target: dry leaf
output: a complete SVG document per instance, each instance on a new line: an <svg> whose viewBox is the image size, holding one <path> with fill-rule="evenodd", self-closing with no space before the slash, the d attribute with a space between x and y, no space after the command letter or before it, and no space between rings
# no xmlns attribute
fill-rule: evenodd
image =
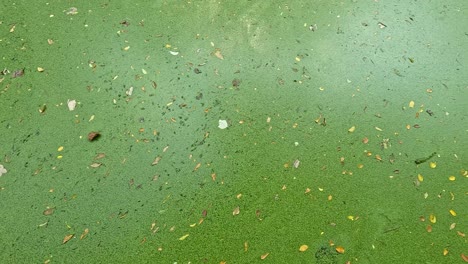
<svg viewBox="0 0 468 264"><path fill-rule="evenodd" d="M94 160L100 159L106 157L106 154L104 153L98 153L94 158Z"/></svg>
<svg viewBox="0 0 468 264"><path fill-rule="evenodd" d="M266 253L260 256L262 257L259 257L263 260L270 254L268 253Z"/></svg>
<svg viewBox="0 0 468 264"><path fill-rule="evenodd" d="M238 205L233 211L232 213L234 216L239 214L240 212L240 208Z"/></svg>
<svg viewBox="0 0 468 264"><path fill-rule="evenodd" d="M160 155L159 157L158 155L154 160L151 165L153 166L158 164L161 159Z"/></svg>
<svg viewBox="0 0 468 264"><path fill-rule="evenodd" d="M80 237L80 240L84 239L87 235L89 233L89 229L87 227L83 232Z"/></svg>
<svg viewBox="0 0 468 264"><path fill-rule="evenodd" d="M350 133L353 133L355 131L356 127L354 126L352 126L352 127L348 129L349 134Z"/></svg>
<svg viewBox="0 0 468 264"><path fill-rule="evenodd" d="M300 252L305 252L308 248L308 246L306 245L301 245L299 249Z"/></svg>
<svg viewBox="0 0 468 264"><path fill-rule="evenodd" d="M339 254L343 254L345 251L345 250L342 246L337 246L336 248L336 252L341 253Z"/></svg>
<svg viewBox="0 0 468 264"><path fill-rule="evenodd" d="M431 214L429 217L429 221L434 224L436 223L436 219L437 220L435 215Z"/></svg>
<svg viewBox="0 0 468 264"><path fill-rule="evenodd" d="M449 230L453 230L456 226L456 223L452 223L449 228Z"/></svg>
<svg viewBox="0 0 468 264"><path fill-rule="evenodd" d="M74 237L74 234L70 234L66 236L65 236L62 242L62 244L64 244L68 242L68 241Z"/></svg>
<svg viewBox="0 0 468 264"><path fill-rule="evenodd" d="M224 58L222 54L221 55L221 50L220 49L216 49L214 53L215 56L219 59L223 60Z"/></svg>
<svg viewBox="0 0 468 264"><path fill-rule="evenodd" d="M468 256L467 256L462 253L461 256L462 259L466 262L468 262Z"/></svg>
<svg viewBox="0 0 468 264"><path fill-rule="evenodd" d="M90 167L95 168L97 168L101 166L102 164L103 163L99 163L95 162L96 163L92 163L90 166Z"/></svg>
<svg viewBox="0 0 468 264"><path fill-rule="evenodd" d="M201 163L198 163L193 170L193 171L197 171L201 166Z"/></svg>
<svg viewBox="0 0 468 264"><path fill-rule="evenodd" d="M181 241L186 239L189 235L190 234L187 234L183 236L178 239L181 240Z"/></svg>
<svg viewBox="0 0 468 264"><path fill-rule="evenodd" d="M50 215L52 215L54 212L55 208L47 208L47 209L43 211L43 214L47 216Z"/></svg>

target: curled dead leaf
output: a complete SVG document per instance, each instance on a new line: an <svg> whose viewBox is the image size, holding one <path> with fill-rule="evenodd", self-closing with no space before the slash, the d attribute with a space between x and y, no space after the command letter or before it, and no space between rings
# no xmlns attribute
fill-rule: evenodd
<svg viewBox="0 0 468 264"><path fill-rule="evenodd" d="M262 257L259 257L263 260L267 258L266 257L270 254L268 253L266 253L260 256Z"/></svg>
<svg viewBox="0 0 468 264"><path fill-rule="evenodd" d="M336 248L336 252L341 253L339 254L343 254L345 251L344 247L340 246L337 246Z"/></svg>
<svg viewBox="0 0 468 264"><path fill-rule="evenodd" d="M65 244L66 243L74 237L74 234L68 234L70 235L66 235L63 240L62 243L63 244Z"/></svg>
<svg viewBox="0 0 468 264"><path fill-rule="evenodd" d="M80 240L84 239L87 235L89 233L89 229L87 227L83 232L80 237Z"/></svg>

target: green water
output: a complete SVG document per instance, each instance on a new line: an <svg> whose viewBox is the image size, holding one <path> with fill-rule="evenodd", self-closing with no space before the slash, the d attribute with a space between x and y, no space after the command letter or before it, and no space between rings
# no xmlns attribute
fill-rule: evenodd
<svg viewBox="0 0 468 264"><path fill-rule="evenodd" d="M0 164L8 171L0 176L0 259L2 263L395 263L465 263L461 256L467 256L468 206L466 194L467 168L467 84L468 2L463 0L443 1L136 1L3 1L0 5L0 41L2 74L0 78ZM95 141L86 139L92 130L101 133ZM75 99L78 105L70 112L66 101ZM218 129L218 120L227 120L228 128ZM24 75L13 78L12 73L24 68ZM435 153L434 157L421 164L414 163ZM305 252L298 251L301 245L309 246Z"/></svg>

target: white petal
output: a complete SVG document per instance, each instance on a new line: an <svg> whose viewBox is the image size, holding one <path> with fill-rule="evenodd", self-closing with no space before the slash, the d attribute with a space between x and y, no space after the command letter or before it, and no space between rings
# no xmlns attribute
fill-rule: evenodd
<svg viewBox="0 0 468 264"><path fill-rule="evenodd" d="M224 129L228 127L228 124L226 120L219 120L219 125L217 126L221 129Z"/></svg>
<svg viewBox="0 0 468 264"><path fill-rule="evenodd" d="M75 109L76 105L76 100L68 100L67 104L69 109L69 111L73 111Z"/></svg>

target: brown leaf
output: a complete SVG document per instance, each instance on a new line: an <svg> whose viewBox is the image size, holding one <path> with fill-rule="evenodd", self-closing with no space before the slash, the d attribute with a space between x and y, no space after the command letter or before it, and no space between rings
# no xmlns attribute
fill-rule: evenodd
<svg viewBox="0 0 468 264"><path fill-rule="evenodd" d="M63 240L62 243L63 244L67 243L68 241L74 237L74 234L68 234L70 235L66 235Z"/></svg>
<svg viewBox="0 0 468 264"><path fill-rule="evenodd" d="M461 256L462 259L466 262L468 262L468 256L467 256L462 253Z"/></svg>
<svg viewBox="0 0 468 264"><path fill-rule="evenodd" d="M100 137L100 133L99 132L95 132L93 131L89 133L88 134L88 139L89 141L93 141Z"/></svg>
<svg viewBox="0 0 468 264"><path fill-rule="evenodd" d="M55 208L47 208L47 209L43 211L43 214L47 216L50 215L52 215L54 212Z"/></svg>

